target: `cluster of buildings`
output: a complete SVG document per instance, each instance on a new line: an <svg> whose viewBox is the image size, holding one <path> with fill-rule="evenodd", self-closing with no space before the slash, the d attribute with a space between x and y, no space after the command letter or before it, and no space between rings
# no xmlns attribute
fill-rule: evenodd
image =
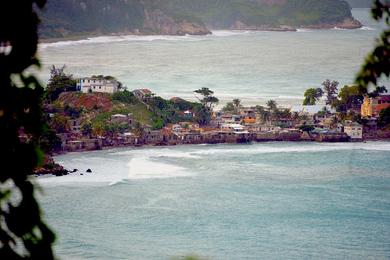
<svg viewBox="0 0 390 260"><path fill-rule="evenodd" d="M331 142L358 141L376 137L376 120L382 110L390 106L390 95L383 95L373 98L365 97L359 112L361 116L368 123L362 124L352 121L340 121L335 111L328 107L324 110L324 105L312 106L293 106L289 108L290 116L270 120L263 120L255 107L242 107L235 113L228 113L221 111L214 111L209 125L201 127L192 120L196 116L194 112L190 110L183 112L188 121L168 125L159 130L153 130L147 125L142 125L142 131L130 131L118 133L109 136L93 137L84 137L81 132L81 122L73 119L71 123L71 134L63 138L63 149L68 151L87 150L99 149L106 146L113 146L130 145L134 146L149 145L167 145L213 143L233 143L271 141L308 141ZM114 94L120 90L120 83L112 78L99 76L79 79L78 89L84 93L99 92ZM133 129L134 121L131 114L115 114L110 117L111 123L124 123L130 125L129 129ZM148 89L138 89L133 91L134 96L141 101L145 101L149 98L153 97L153 93ZM301 125L313 126L309 131L299 128ZM299 116L291 116L293 114Z"/></svg>

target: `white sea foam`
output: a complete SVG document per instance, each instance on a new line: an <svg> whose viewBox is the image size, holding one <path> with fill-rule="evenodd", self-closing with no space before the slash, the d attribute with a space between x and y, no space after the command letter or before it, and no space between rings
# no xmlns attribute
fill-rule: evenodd
<svg viewBox="0 0 390 260"><path fill-rule="evenodd" d="M168 158L200 158L189 153L180 153L180 151L173 152L167 149L139 149L141 150L117 151L104 151L105 155L101 156L91 156L88 154L84 157L80 152L80 157L65 159L61 158L55 161L69 169L77 168L78 171L65 176L56 177L52 176L43 176L38 178L39 183L45 185L58 185L77 184L100 183L108 183L110 186L125 183L131 180L143 179L162 178L183 177L192 175L187 169L166 162L162 163L158 161ZM85 172L90 165L92 173ZM132 158L126 164L126 161L128 157ZM72 155L74 157L77 153Z"/></svg>
<svg viewBox="0 0 390 260"><path fill-rule="evenodd" d="M348 29L336 27L334 27L333 30L339 30L344 31L348 30Z"/></svg>
<svg viewBox="0 0 390 260"><path fill-rule="evenodd" d="M364 26L360 28L360 30L373 31L377 29L371 27L365 26Z"/></svg>
<svg viewBox="0 0 390 260"><path fill-rule="evenodd" d="M155 162L147 158L142 157L140 158L134 158L128 163L129 171L128 175L128 179L132 180L137 179L165 178L180 177L185 177L191 175L188 170L182 167L177 166L165 163Z"/></svg>
<svg viewBox="0 0 390 260"><path fill-rule="evenodd" d="M44 49L50 47L61 47L74 45L89 44L100 44L120 42L141 42L164 41L198 41L206 38L199 36L193 36L189 35L181 36L157 35L124 35L122 36L105 36L93 37L81 40L72 40L62 41L51 43L43 43L39 44L40 49Z"/></svg>
<svg viewBox="0 0 390 260"><path fill-rule="evenodd" d="M191 154L196 155L200 155L223 154L250 154L254 155L257 154L280 153L294 153L317 152L325 152L341 150L359 150L382 151L390 151L390 143L386 142L370 142L368 143L320 143L322 144L315 143L305 144L297 143L296 145L282 146L275 146L271 144L256 144L256 145L237 148L229 148L225 149L221 147L211 148L213 149L202 150L196 151Z"/></svg>
<svg viewBox="0 0 390 260"><path fill-rule="evenodd" d="M243 35L251 33L253 31L236 30L216 30L212 31L212 36L221 37L226 37L239 35Z"/></svg>
<svg viewBox="0 0 390 260"><path fill-rule="evenodd" d="M297 32L303 33L310 32L314 32L314 31L310 29L301 28L297 29L296 33Z"/></svg>
<svg viewBox="0 0 390 260"><path fill-rule="evenodd" d="M128 150L118 151L112 151L115 155L124 156L128 155L131 156L139 157L158 158L163 158L161 157L170 158L193 158L195 159L200 157L188 153L184 153L173 148L155 148L149 149L145 148L147 149Z"/></svg>

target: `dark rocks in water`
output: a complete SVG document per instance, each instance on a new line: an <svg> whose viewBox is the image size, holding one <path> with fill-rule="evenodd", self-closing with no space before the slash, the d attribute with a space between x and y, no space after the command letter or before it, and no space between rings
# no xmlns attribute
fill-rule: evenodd
<svg viewBox="0 0 390 260"><path fill-rule="evenodd" d="M35 169L34 173L38 176L43 175L51 174L55 176L62 176L67 175L70 173L64 167L54 162L54 161L51 157L47 157L46 156L44 165L42 167Z"/></svg>
<svg viewBox="0 0 390 260"><path fill-rule="evenodd" d="M78 169L72 169L74 170L70 172L73 173L74 173L78 171Z"/></svg>
<svg viewBox="0 0 390 260"><path fill-rule="evenodd" d="M84 175L82 172L80 175Z"/></svg>
<svg viewBox="0 0 390 260"><path fill-rule="evenodd" d="M92 170L91 169L87 169L86 172L88 173L92 173Z"/></svg>

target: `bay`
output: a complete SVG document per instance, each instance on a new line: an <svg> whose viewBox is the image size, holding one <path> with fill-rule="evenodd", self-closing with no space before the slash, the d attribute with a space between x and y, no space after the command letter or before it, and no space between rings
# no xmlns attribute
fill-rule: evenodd
<svg viewBox="0 0 390 260"><path fill-rule="evenodd" d="M40 45L40 56L44 67L40 75L44 83L49 77L49 68L52 64L59 66L66 64L69 72L78 77L101 74L115 76L130 89L149 88L155 93L165 98L178 96L193 100L194 96L193 91L202 87L207 87L215 91L216 96L220 98L222 104L236 97L242 99L245 105L262 104L272 98L283 104L300 104L305 89L319 85L327 78L339 81L341 86L352 83L367 53L373 48L375 40L381 30L381 25L376 23L370 16L369 9L354 9L352 14L364 24L364 28L353 30L341 30L336 28L329 30L302 30L294 32L214 31L212 36L115 36L92 38L88 40L60 42Z"/></svg>
<svg viewBox="0 0 390 260"><path fill-rule="evenodd" d="M45 192L41 200L48 221L55 229L59 237L55 252L64 259L169 259L180 256L194 254L213 259L388 259L390 255L390 161L390 145L387 141L351 144L287 143L266 143L247 145L194 145L159 148L124 148L83 153L71 153L56 157L56 161L70 169L77 168L78 172L67 176L38 179ZM85 173L89 167L93 173Z"/></svg>

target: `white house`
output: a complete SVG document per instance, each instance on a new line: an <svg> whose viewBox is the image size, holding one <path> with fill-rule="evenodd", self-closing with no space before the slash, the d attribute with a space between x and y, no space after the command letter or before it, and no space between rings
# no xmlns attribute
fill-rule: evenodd
<svg viewBox="0 0 390 260"><path fill-rule="evenodd" d="M89 78L81 78L77 84L77 87L84 93L98 92L111 94L115 93L119 91L119 85L120 85L118 81L114 79L109 79L102 77L91 77Z"/></svg>
<svg viewBox="0 0 390 260"><path fill-rule="evenodd" d="M345 133L353 140L362 139L363 137L363 129L362 125L359 124L355 122L351 123L347 123L345 126L344 124L344 133Z"/></svg>
<svg viewBox="0 0 390 260"><path fill-rule="evenodd" d="M249 133L249 132L245 130L244 126L243 126L239 124L224 124L221 126L221 130L230 131L236 134L245 134Z"/></svg>

